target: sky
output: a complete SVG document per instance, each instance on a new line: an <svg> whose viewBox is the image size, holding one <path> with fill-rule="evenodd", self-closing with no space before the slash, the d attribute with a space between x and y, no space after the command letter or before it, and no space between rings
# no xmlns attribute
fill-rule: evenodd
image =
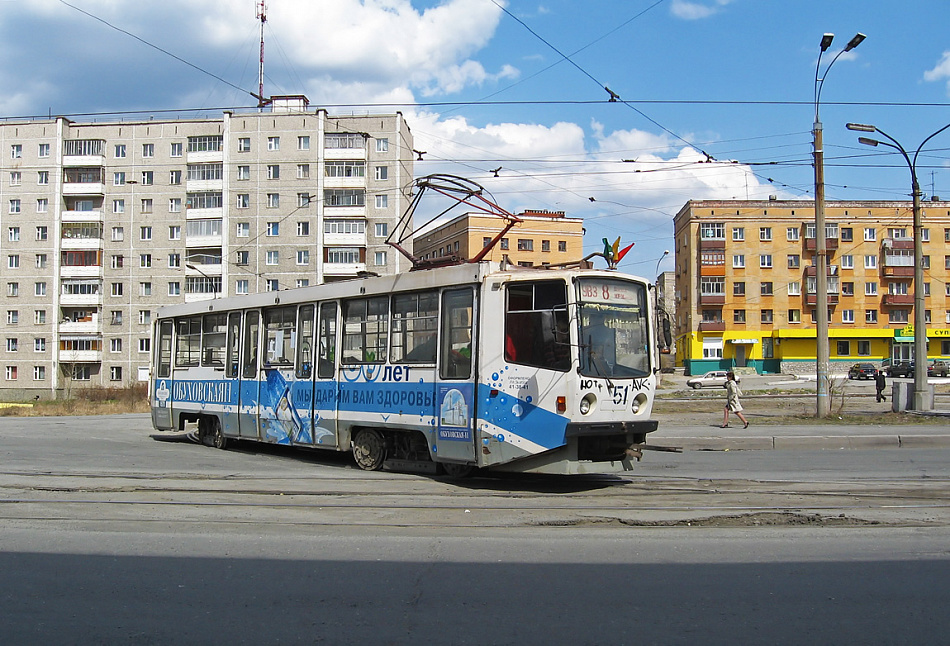
<svg viewBox="0 0 950 646"><path fill-rule="evenodd" d="M895 150L859 145L847 122L871 123L913 152L931 134L950 122L950 1L937 0L590 0L270 0L266 1L264 95L306 94L312 107L326 107L332 115L402 111L424 159L415 163L415 175L446 173L477 181L505 210L550 209L585 219L585 253L602 249L602 238L635 244L619 268L651 278L673 266L673 216L690 199L813 199L812 135L817 77L822 79L819 112L824 134L826 199L908 200L912 187L908 165ZM176 116L256 105L260 28L255 0L0 0L0 88L0 118L61 115L84 121L107 113L177 111ZM950 196L950 129L932 139L918 156L917 171L923 195ZM835 58L857 31L868 36L860 46ZM835 40L819 61L822 34L835 33Z"/></svg>

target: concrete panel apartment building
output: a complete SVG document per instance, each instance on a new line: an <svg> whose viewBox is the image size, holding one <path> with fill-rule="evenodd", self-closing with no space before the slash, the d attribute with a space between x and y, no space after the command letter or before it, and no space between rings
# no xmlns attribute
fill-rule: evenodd
<svg viewBox="0 0 950 646"><path fill-rule="evenodd" d="M689 201L674 218L676 261L675 326L676 365L685 366L687 374L700 374L708 370L750 366L760 373L814 373L816 360L816 238L813 201L732 201ZM858 361L880 365L885 360L911 360L913 351L914 264L913 213L911 201L828 201L825 207L831 372L842 372ZM922 204L922 256L929 360L950 358L950 202L933 199Z"/></svg>
<svg viewBox="0 0 950 646"><path fill-rule="evenodd" d="M304 96L276 97L265 110L229 111L213 118L119 119L78 122L63 118L0 121L0 345L0 396L10 400L29 396L54 397L67 386L122 386L147 379L151 347L151 324L157 309L165 305L234 295L287 289L354 277L365 270L384 275L408 270L408 262L384 242L406 208L412 177L412 135L401 114L334 116L321 109L311 110Z"/></svg>

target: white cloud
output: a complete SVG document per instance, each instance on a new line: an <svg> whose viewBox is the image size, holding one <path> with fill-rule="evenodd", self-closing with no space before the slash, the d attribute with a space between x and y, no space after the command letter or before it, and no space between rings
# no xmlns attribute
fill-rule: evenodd
<svg viewBox="0 0 950 646"><path fill-rule="evenodd" d="M712 2L707 4L685 0L673 0L670 10L675 17L688 20L694 20L706 18L719 12L721 8L729 4L733 0L712 0Z"/></svg>
<svg viewBox="0 0 950 646"><path fill-rule="evenodd" d="M924 80L929 81L940 81L944 79L950 79L950 51L945 51L942 57L934 67L934 68L925 72L923 76ZM950 94L950 80L948 80L947 85L948 94Z"/></svg>

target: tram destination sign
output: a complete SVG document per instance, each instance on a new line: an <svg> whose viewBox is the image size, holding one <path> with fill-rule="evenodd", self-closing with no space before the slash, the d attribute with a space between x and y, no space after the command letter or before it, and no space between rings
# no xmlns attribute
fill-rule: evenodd
<svg viewBox="0 0 950 646"><path fill-rule="evenodd" d="M640 306L643 291L641 287L636 284L613 280L585 279L580 284L581 301L588 303L598 303L631 306Z"/></svg>

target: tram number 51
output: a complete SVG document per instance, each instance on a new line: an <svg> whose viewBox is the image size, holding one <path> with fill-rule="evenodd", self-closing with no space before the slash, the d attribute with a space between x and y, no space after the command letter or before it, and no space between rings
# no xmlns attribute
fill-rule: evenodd
<svg viewBox="0 0 950 646"><path fill-rule="evenodd" d="M630 389L630 385L623 385L621 386L615 385L613 389L613 403L616 405L626 405L629 395Z"/></svg>

